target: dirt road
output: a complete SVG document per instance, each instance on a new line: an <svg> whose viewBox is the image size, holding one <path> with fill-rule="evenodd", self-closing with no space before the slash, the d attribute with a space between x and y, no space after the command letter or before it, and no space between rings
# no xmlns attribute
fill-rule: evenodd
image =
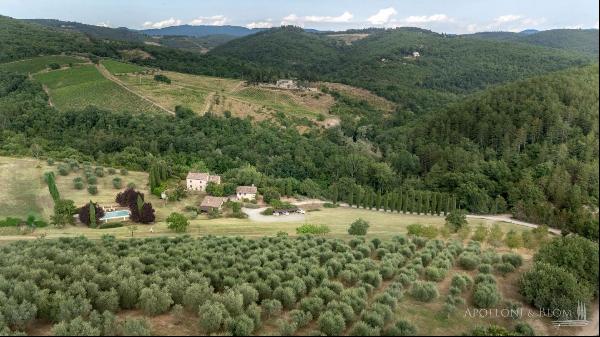
<svg viewBox="0 0 600 337"><path fill-rule="evenodd" d="M535 228L539 227L539 225L518 220L514 219L510 215L467 215L467 218L477 219L481 219L495 221L506 222L516 224L522 226L531 228ZM549 228L549 232L556 235L561 235L561 231L557 229Z"/></svg>
<svg viewBox="0 0 600 337"><path fill-rule="evenodd" d="M153 105L162 110L170 114L175 115L175 112L168 109L158 104L147 97L138 93L127 86L122 82L115 76L110 73L102 64L96 64L96 67L101 74L106 78L111 81L120 86L124 89L133 94Z"/></svg>

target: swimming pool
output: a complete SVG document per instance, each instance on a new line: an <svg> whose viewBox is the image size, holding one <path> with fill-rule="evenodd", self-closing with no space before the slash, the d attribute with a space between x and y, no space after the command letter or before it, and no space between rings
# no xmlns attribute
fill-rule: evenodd
<svg viewBox="0 0 600 337"><path fill-rule="evenodd" d="M118 210L116 211L106 212L104 216L99 220L103 221L107 221L115 219L126 220L128 220L130 216L130 211L128 210Z"/></svg>

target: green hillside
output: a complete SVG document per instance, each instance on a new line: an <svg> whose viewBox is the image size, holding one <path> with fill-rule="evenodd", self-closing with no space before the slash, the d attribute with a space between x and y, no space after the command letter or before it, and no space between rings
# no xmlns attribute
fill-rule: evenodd
<svg viewBox="0 0 600 337"><path fill-rule="evenodd" d="M53 55L60 54L64 52L83 51L90 49L91 44L87 38L81 33L65 31L36 24L24 22L3 16L0 16L0 63L41 55Z"/></svg>
<svg viewBox="0 0 600 337"><path fill-rule="evenodd" d="M531 79L497 88L478 94L419 121L402 141L419 158L424 184L433 188L452 191L458 195L461 205L471 211L485 213L496 210L497 205L507 203L517 217L537 223L544 223L597 238L598 225L584 209L597 210L599 197L598 130L598 64Z"/></svg>
<svg viewBox="0 0 600 337"><path fill-rule="evenodd" d="M454 99L456 95L463 95L487 87L590 62L590 58L578 53L529 45L520 43L489 41L470 37L450 36L413 28L404 28L375 32L366 38L356 41L349 46L317 34L306 33L297 28L286 28L271 30L232 41L213 50L209 55L245 62L263 70L264 77L277 76L294 76L311 79L321 79L349 84L369 89L414 111L426 110L432 107L438 107ZM413 52L418 52L420 57L412 57Z"/></svg>
<svg viewBox="0 0 600 337"><path fill-rule="evenodd" d="M599 33L598 29L556 29L538 32L531 34L523 34L507 32L489 32L472 34L471 36L485 39L503 41L521 42L541 46L579 52L597 57L599 53Z"/></svg>
<svg viewBox="0 0 600 337"><path fill-rule="evenodd" d="M49 64L57 64L61 66L66 66L70 64L78 64L87 62L87 59L70 56L62 55L55 55L53 56L43 56L37 57L5 63L0 63L0 70L21 73L25 74L32 73L36 73L49 68Z"/></svg>

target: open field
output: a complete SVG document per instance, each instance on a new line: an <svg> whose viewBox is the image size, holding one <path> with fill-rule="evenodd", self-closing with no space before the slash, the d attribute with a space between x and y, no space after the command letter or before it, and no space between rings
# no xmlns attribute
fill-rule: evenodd
<svg viewBox="0 0 600 337"><path fill-rule="evenodd" d="M111 81L102 76L96 68L92 65L84 65L66 69L53 71L38 74L33 77L47 87L51 100L56 107L61 110L76 109L81 109L91 105L107 109L137 112L160 112L160 109L132 94Z"/></svg>
<svg viewBox="0 0 600 337"><path fill-rule="evenodd" d="M110 73L114 74L131 73L142 72L148 70L141 66L135 64L120 62L110 59L102 59L101 63Z"/></svg>
<svg viewBox="0 0 600 337"><path fill-rule="evenodd" d="M8 63L0 64L0 70L9 71L27 74L30 73L36 73L47 69L49 64L56 63L62 66L70 64L78 64L88 62L85 59L72 56L58 55L52 56L42 56Z"/></svg>
<svg viewBox="0 0 600 337"><path fill-rule="evenodd" d="M258 222L247 219L226 218L210 219L202 215L190 221L189 234L194 236L215 235L237 235L249 237L256 237L284 232L296 236L295 228L305 223L329 225L331 232L328 236L343 238L348 238L347 229L350 223L359 218L363 218L371 223L369 237L389 238L397 234L406 233L406 227L411 224L432 225L442 227L445 221L441 216L402 214L352 208L338 207L340 208L322 208L306 213L304 220L294 221L278 221ZM52 214L53 204L43 177L44 172L56 171L58 163L50 167L45 161L27 158L0 157L0 182L3 188L0 193L0 219L9 216L25 218L29 213L37 214L47 220ZM146 196L146 200L152 203L156 211L157 222L151 226L139 226L136 235L142 237L153 236L172 235L165 222L166 217L172 212L185 213L186 206L198 206L204 194L192 193L180 202L165 202L150 194L147 187L147 173L139 172L130 172L126 175L115 174L97 178L98 194L93 196L88 193L86 189L78 190L73 187L73 178L83 176L82 168L63 177L56 172L56 181L61 197L73 200L78 207L92 200L103 205L113 205L116 194L120 191L112 187L112 179L116 176L121 177L124 186L132 182ZM38 234L44 232L49 237L73 236L84 235L91 238L98 238L105 234L110 234L120 238L130 237L132 232L126 227L100 230L79 226L74 226L60 229L51 227L40 229ZM490 226L497 222L483 219L469 219L472 228L480 223ZM506 233L509 229L521 230L528 228L504 222L499 222ZM0 229L0 235L11 235L16 233L7 229ZM18 236L11 239L18 239L24 237Z"/></svg>

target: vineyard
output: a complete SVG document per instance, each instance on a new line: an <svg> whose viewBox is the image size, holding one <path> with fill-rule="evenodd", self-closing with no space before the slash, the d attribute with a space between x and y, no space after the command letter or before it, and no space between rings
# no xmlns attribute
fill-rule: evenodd
<svg viewBox="0 0 600 337"><path fill-rule="evenodd" d="M35 74L34 78L47 87L52 101L57 108L62 110L79 109L92 105L102 108L114 110L136 112L159 112L160 110L149 103L143 100L101 75L93 65L83 65L61 70Z"/></svg>
<svg viewBox="0 0 600 337"><path fill-rule="evenodd" d="M86 59L69 56L58 55L56 56L42 56L8 63L0 64L0 70L16 72L26 74L39 72L48 68L50 64L57 64L61 66L66 66L70 64L76 64L85 63Z"/></svg>
<svg viewBox="0 0 600 337"><path fill-rule="evenodd" d="M428 240L421 237L396 236L388 240L354 238L349 241L308 236L291 238L281 235L251 240L235 237L204 237L196 240L186 236L172 238L117 240L109 235L95 242L82 237L15 242L0 248L3 256L0 265L0 332L31 331L32 326L44 325L56 335L134 335L164 332L151 330L157 316L174 321L175 329L191 329L194 334L262 335L266 334L299 335L414 335L440 324L448 331L469 332L478 321L464 321L462 313L465 305L480 307L499 305L503 299L497 280L521 267L523 259L515 253L500 254L492 250L483 250L478 242L470 242L465 246L459 241ZM424 326L405 309L404 302L414 303L437 310L428 315L433 319ZM532 328L519 320L509 318L496 323L519 332ZM125 313L132 310L141 313L135 319Z"/></svg>
<svg viewBox="0 0 600 337"><path fill-rule="evenodd" d="M120 62L110 59L105 59L100 62L110 73L115 74L134 73L143 72L147 70L146 68L134 64L128 63Z"/></svg>

